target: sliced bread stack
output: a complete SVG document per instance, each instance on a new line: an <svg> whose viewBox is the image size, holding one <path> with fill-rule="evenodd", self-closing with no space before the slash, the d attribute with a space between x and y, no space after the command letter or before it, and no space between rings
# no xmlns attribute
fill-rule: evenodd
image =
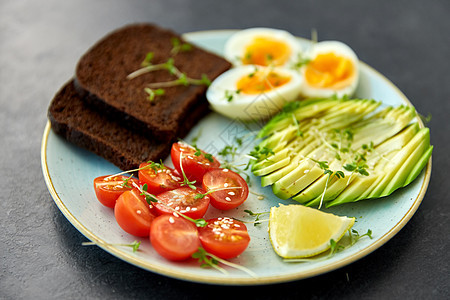
<svg viewBox="0 0 450 300"><path fill-rule="evenodd" d="M190 44L184 51L178 51L175 47L186 43L181 37L173 32L151 24L133 24L112 32L97 43L82 56L77 66L75 78L69 81L55 96L48 109L48 117L54 131L73 143L96 153L124 170L136 168L140 163L148 160L157 161L166 157L170 151L171 143L184 136L208 111L208 104L205 98L207 86L203 84L192 84L163 87L164 93L151 100L146 89L149 85L169 82L179 79L179 74L194 79L206 78L212 80L231 67L229 62L211 53ZM147 72L130 80L127 76L142 67L142 63L150 51L152 55L151 64L156 65L172 61L177 70L175 74L165 69Z"/></svg>

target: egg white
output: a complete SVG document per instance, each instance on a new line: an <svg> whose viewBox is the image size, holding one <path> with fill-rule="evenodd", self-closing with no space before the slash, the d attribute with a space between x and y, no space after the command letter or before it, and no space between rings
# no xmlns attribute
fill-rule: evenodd
<svg viewBox="0 0 450 300"><path fill-rule="evenodd" d="M305 77L304 79L306 67L303 68L301 72L303 77L303 83L301 91L301 96L308 98L323 98L335 96L340 98L344 96L352 96L356 90L359 80L359 65L358 58L354 51L347 45L338 41L323 41L312 45L309 52L306 56L308 59L312 60L320 54L329 53L333 53L336 55L345 57L351 61L355 69L354 75L346 86L337 89L316 87L309 84Z"/></svg>
<svg viewBox="0 0 450 300"><path fill-rule="evenodd" d="M293 35L286 31L278 29L268 28L249 28L237 32L230 37L227 41L224 48L224 57L235 66L243 65L241 58L245 55L245 50L255 37L261 37L259 36L270 37L282 41L291 48L291 53L290 57L283 66L288 66L298 58L298 55L302 53L302 49L300 43Z"/></svg>
<svg viewBox="0 0 450 300"><path fill-rule="evenodd" d="M244 65L233 68L222 74L212 82L207 91L206 96L213 110L223 115L233 119L239 119L245 121L266 119L279 112L285 103L296 100L299 94L302 83L302 77L295 71L289 69L281 68L264 67L251 65ZM290 76L290 81L274 89L258 94L234 93L237 89L237 82L243 77L255 72L255 68L268 71L268 68L280 75ZM232 94L231 101L227 96L227 92Z"/></svg>

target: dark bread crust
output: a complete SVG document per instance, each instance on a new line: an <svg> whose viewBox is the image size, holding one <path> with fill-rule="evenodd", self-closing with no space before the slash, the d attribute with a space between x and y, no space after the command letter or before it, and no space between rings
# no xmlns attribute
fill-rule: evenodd
<svg viewBox="0 0 450 300"><path fill-rule="evenodd" d="M128 81L126 76L141 67L141 63L148 52L154 52L153 64L166 62L170 56L173 37L183 41L181 37L173 32L151 24L133 24L117 30L106 36L85 53L80 60L76 70L76 84L78 92L85 93L83 97L91 106L117 120L129 128L165 141L179 132L179 127L184 123L189 112L206 101L204 97L207 86L180 86L165 88L165 95L159 96L151 104L148 100L144 89L148 83L163 82L173 80L177 78L165 70L150 72ZM186 73L188 77L199 79L205 73L211 81L231 67L230 63L220 57L194 46L191 51L179 52L174 58L177 68Z"/></svg>
<svg viewBox="0 0 450 300"><path fill-rule="evenodd" d="M48 117L54 132L64 137L65 139L102 157L114 164L123 170L129 170L137 168L141 162L152 160L157 161L169 155L171 147L171 142L157 142L147 137L123 127L117 122L113 121L89 107L77 92L74 85L73 79L63 86L53 99L50 104L48 111ZM184 123L180 127L180 131L170 138L171 141L175 141L176 137L182 138L203 115L208 111L208 107L205 103L189 114L189 116Z"/></svg>

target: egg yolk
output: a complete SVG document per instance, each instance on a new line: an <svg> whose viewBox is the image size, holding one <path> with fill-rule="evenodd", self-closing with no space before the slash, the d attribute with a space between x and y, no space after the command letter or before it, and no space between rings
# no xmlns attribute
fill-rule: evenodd
<svg viewBox="0 0 450 300"><path fill-rule="evenodd" d="M272 90L281 86L287 83L291 80L291 76L282 75L272 71L268 73L260 71L255 71L255 72L240 78L237 83L237 89L241 92L247 94L258 94Z"/></svg>
<svg viewBox="0 0 450 300"><path fill-rule="evenodd" d="M343 56L339 56L334 53L325 53L323 54L319 54L315 59L308 63L305 72L305 80L312 86L320 88L328 88L332 87L337 89L342 88L348 85L354 75L355 69L353 62Z"/></svg>
<svg viewBox="0 0 450 300"><path fill-rule="evenodd" d="M252 64L264 66L272 65L279 66L285 64L288 60L291 54L291 50L289 46L283 41L271 37L261 36L259 37L255 37L250 44L246 47L242 61L243 64Z"/></svg>

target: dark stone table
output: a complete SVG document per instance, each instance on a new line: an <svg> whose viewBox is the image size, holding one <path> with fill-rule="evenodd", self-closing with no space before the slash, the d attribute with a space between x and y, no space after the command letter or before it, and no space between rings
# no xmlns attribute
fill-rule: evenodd
<svg viewBox="0 0 450 300"><path fill-rule="evenodd" d="M231 296L259 299L337 298L354 299L450 299L450 271L450 213L448 180L445 170L450 169L450 121L450 1L390 0L368 1L355 0L335 1L205 1L158 0L150 1L87 1L59 1L1 0L0 5L0 114L1 153L0 248L0 299L184 299ZM422 204L410 221L393 239L367 257L340 269L309 279L266 286L231 287L198 284L169 278L140 269L118 259L97 247L80 247L86 239L68 222L52 200L43 179L40 162L41 139L47 121L46 111L53 94L73 75L77 60L85 50L106 33L125 24L134 22L153 22L181 33L208 29L235 29L259 26L283 28L298 36L309 37L312 27L318 30L320 40L337 39L351 45L361 59L382 73L401 89L422 115L431 114L431 141L434 146L432 178Z"/></svg>

